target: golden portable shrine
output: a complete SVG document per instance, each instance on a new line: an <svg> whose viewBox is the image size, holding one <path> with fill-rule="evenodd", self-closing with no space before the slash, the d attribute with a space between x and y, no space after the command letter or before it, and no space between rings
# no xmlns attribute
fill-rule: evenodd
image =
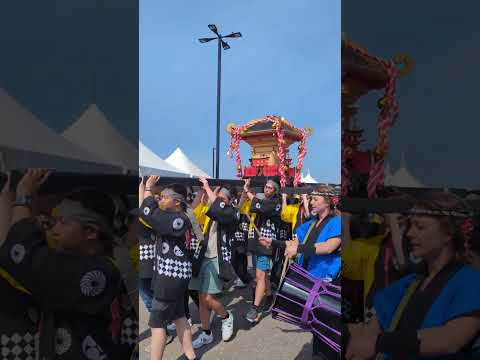
<svg viewBox="0 0 480 360"><path fill-rule="evenodd" d="M408 56L403 54L395 56L392 60L385 60L372 55L365 49L349 41L343 35L342 40L342 76L341 80L342 112L342 195L354 193L358 196L362 183L366 182L366 190L368 197L376 197L377 188L384 184L384 164L388 146L387 132L395 123L399 110L395 94L396 81L398 77L404 76L410 73L414 63ZM378 136L377 143L374 149L361 151L359 146L362 142L363 129L356 122L356 116L358 109L355 105L359 98L374 90L380 90L385 89L384 95L378 100L377 105L380 110L377 120L377 130Z"/></svg>
<svg viewBox="0 0 480 360"><path fill-rule="evenodd" d="M235 156L237 176L246 178L259 177L279 177L281 187L284 188L288 182L296 186L301 182L301 172L303 164L303 160L307 152L306 143L307 137L312 135L313 131L311 128L302 129L296 127L284 118L270 115L262 118L252 120L243 125L228 124L227 130L231 137L229 152L230 157ZM244 141L251 146L251 153L250 164L242 169L242 164L240 154L240 141ZM298 141L297 166L293 165L292 160L289 155L289 147Z"/></svg>
<svg viewBox="0 0 480 360"><path fill-rule="evenodd" d="M342 135L342 194L347 196L376 198L379 189L384 183L384 163L388 148L388 130L394 126L399 110L395 92L397 79L410 73L413 66L412 60L406 55L397 55L391 60L382 59L371 54L364 48L348 40L343 35L342 40L342 70L341 75L342 117L341 121ZM379 242L384 237L380 236L367 241L350 241L342 250L342 281L343 285L342 302L342 316L346 322L356 322L366 320L369 316L367 297L370 293L373 281L373 265L377 257L379 249ZM373 91L384 89L384 94L376 103L380 111L376 122L378 138L375 146L371 149L361 149L363 131L362 124L358 124L357 119L358 108L356 104L361 97Z"/></svg>

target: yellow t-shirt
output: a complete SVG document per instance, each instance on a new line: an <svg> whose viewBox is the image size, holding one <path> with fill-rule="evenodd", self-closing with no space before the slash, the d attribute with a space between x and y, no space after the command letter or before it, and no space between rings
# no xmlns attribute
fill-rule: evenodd
<svg viewBox="0 0 480 360"><path fill-rule="evenodd" d="M375 275L375 263L378 256L381 244L385 236L382 234L367 239L361 238L353 240L342 247L342 262L343 266L342 271L342 275L351 280L364 280L364 300L365 300L373 283Z"/></svg>
<svg viewBox="0 0 480 360"><path fill-rule="evenodd" d="M292 231L294 230L297 222L298 214L300 210L300 204L294 204L292 205L286 205L288 206L282 208L281 216L281 220L287 223L291 223L292 225Z"/></svg>

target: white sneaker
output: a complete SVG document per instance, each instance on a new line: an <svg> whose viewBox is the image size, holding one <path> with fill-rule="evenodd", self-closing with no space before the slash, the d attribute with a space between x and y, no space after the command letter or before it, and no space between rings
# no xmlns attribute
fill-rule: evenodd
<svg viewBox="0 0 480 360"><path fill-rule="evenodd" d="M233 325L234 319L232 311L228 311L229 316L226 320L222 320L222 337L223 341L227 341L230 340L233 334Z"/></svg>
<svg viewBox="0 0 480 360"><path fill-rule="evenodd" d="M238 279L235 280L234 285L235 288L244 288L248 285L244 283L243 282L242 280L238 278Z"/></svg>
<svg viewBox="0 0 480 360"><path fill-rule="evenodd" d="M207 335L203 330L200 334L192 343L194 349L198 349L205 345L207 345L213 342L213 333L212 333L209 335Z"/></svg>

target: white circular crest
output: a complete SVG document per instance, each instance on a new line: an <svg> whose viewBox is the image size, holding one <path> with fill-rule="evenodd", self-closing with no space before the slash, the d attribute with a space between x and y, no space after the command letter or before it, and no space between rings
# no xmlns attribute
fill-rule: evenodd
<svg viewBox="0 0 480 360"><path fill-rule="evenodd" d="M55 350L57 355L62 355L66 353L69 349L70 348L72 343L72 339L71 335L66 329L62 328L58 328L56 332L55 341Z"/></svg>
<svg viewBox="0 0 480 360"><path fill-rule="evenodd" d="M219 208L223 208L221 209L225 208L225 204L226 206L225 202L220 202L219 206L221 207Z"/></svg>
<svg viewBox="0 0 480 360"><path fill-rule="evenodd" d="M176 218L173 222L172 226L174 230L178 231L182 229L184 225L184 220L181 218Z"/></svg>
<svg viewBox="0 0 480 360"><path fill-rule="evenodd" d="M276 209L277 212L280 211L281 208L281 204L277 204Z"/></svg>
<svg viewBox="0 0 480 360"><path fill-rule="evenodd" d="M150 209L149 207L145 207L143 211L144 215L148 216L150 213Z"/></svg>
<svg viewBox="0 0 480 360"><path fill-rule="evenodd" d="M257 202L256 204L256 208L259 209L261 208L261 204Z"/></svg>
<svg viewBox="0 0 480 360"><path fill-rule="evenodd" d="M176 245L174 248L174 253L177 257L181 257L185 255L184 254L182 250Z"/></svg>
<svg viewBox="0 0 480 360"><path fill-rule="evenodd" d="M165 242L163 242L162 245L162 254L166 255L165 254L169 251L169 244Z"/></svg>
<svg viewBox="0 0 480 360"><path fill-rule="evenodd" d="M83 295L88 296L96 296L100 294L105 290L106 284L106 278L104 273L100 271L96 270L95 271L91 271L87 273L81 278L80 283L80 288Z"/></svg>
<svg viewBox="0 0 480 360"><path fill-rule="evenodd" d="M25 257L26 251L25 247L21 244L15 244L11 249L10 254L12 261L16 264L18 264L23 261L24 257Z"/></svg>
<svg viewBox="0 0 480 360"><path fill-rule="evenodd" d="M150 237L152 241L156 241L156 236L153 232L152 234L151 232Z"/></svg>

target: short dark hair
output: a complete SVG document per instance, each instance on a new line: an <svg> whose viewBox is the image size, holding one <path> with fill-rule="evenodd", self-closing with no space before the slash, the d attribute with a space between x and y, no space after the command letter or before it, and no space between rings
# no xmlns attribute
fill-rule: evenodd
<svg viewBox="0 0 480 360"><path fill-rule="evenodd" d="M114 238L112 233L116 208L115 204L112 198L106 193L93 188L80 188L72 192L64 198L81 203L83 207L96 213L105 219L110 231L104 231L100 230L98 233L98 240L103 245L105 253L113 257Z"/></svg>

